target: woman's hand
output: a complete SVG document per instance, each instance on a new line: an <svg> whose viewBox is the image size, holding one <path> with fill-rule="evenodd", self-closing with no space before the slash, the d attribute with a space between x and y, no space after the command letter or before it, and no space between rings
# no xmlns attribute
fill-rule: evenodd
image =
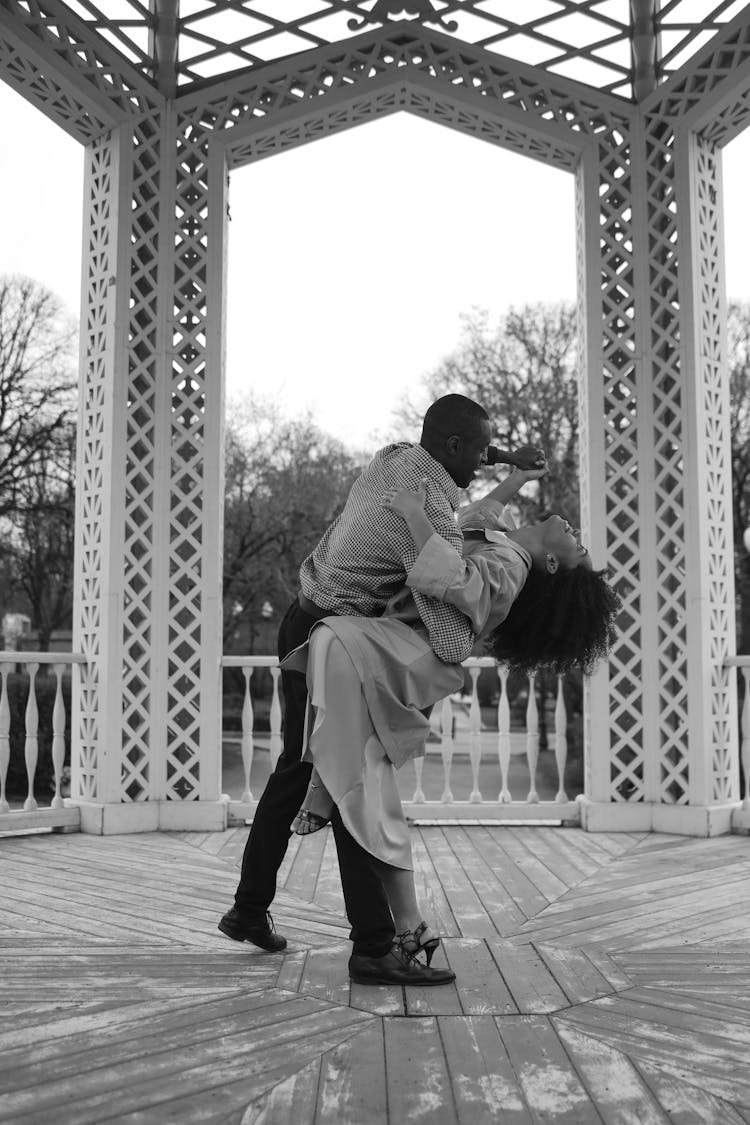
<svg viewBox="0 0 750 1125"><path fill-rule="evenodd" d="M383 494L382 503L383 507L391 509L406 519L424 511L426 496L424 484L417 490L403 489L389 490Z"/></svg>
<svg viewBox="0 0 750 1125"><path fill-rule="evenodd" d="M521 469L523 468L516 468L512 470L507 479L512 480L517 483L519 488L527 482L540 479L549 473L549 467L545 459L543 465L537 468Z"/></svg>

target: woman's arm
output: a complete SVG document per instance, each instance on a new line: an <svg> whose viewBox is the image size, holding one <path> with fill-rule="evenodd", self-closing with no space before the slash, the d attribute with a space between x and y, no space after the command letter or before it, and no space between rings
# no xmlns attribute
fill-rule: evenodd
<svg viewBox="0 0 750 1125"><path fill-rule="evenodd" d="M481 498L481 500L493 500L505 504L529 481L537 480L547 475L549 470L545 459L544 466L533 469L515 469L502 481L494 487L491 491Z"/></svg>
<svg viewBox="0 0 750 1125"><path fill-rule="evenodd" d="M453 605L467 617L475 634L480 633L488 619L495 598L500 596L507 599L509 577L502 562L491 551L466 558L437 534L423 511L424 489L416 490L391 490L384 495L383 504L401 515L415 540L418 556L407 574L406 585L414 591Z"/></svg>

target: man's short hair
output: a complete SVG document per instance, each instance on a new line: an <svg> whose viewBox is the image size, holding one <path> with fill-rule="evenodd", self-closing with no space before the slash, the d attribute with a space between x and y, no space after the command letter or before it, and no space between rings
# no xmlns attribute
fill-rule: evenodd
<svg viewBox="0 0 750 1125"><path fill-rule="evenodd" d="M476 434L480 421L489 421L489 416L480 404L463 395L454 393L443 396L431 404L424 417L422 435L443 438L455 435L466 438Z"/></svg>

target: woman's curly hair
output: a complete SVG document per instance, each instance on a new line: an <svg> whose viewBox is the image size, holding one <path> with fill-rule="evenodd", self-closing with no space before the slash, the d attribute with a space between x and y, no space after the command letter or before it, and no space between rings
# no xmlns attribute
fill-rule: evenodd
<svg viewBox="0 0 750 1125"><path fill-rule="evenodd" d="M606 572L577 567L572 569L559 569L553 575L533 568L504 621L489 636L489 651L498 661L528 673L540 667L548 668L559 675L576 668L588 675L599 660L607 656L614 634L614 621L621 605L619 595L606 580Z"/></svg>

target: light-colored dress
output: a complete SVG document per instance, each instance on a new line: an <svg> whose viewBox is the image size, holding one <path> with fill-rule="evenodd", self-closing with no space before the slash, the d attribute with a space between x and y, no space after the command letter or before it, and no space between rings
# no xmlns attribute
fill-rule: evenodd
<svg viewBox="0 0 750 1125"><path fill-rule="evenodd" d="M395 769L414 756L424 754L431 706L464 686L462 666L441 662L430 647L424 627L413 616L413 600L407 591L393 599L385 616L378 618L331 617L315 624L307 644L286 658L284 666L306 671L309 696L309 720L306 758L314 760L316 790L304 807L323 815L331 813L325 790L335 803L350 834L371 854L396 868L413 869L410 841L395 778ZM458 518L463 530L482 529L484 539L466 539L463 559L438 534L430 537L407 576L407 587L458 606L470 619L479 641L474 651L481 652L487 636L502 622L525 580L531 565L530 555L505 535L509 522L504 506L494 501L480 501L462 508Z"/></svg>

